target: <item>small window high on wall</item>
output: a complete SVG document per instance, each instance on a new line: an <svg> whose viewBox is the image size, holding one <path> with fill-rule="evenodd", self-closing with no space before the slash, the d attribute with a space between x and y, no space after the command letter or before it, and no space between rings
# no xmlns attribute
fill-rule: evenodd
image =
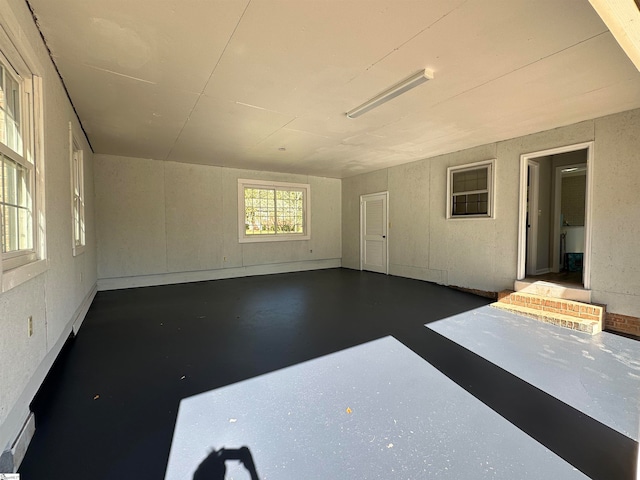
<svg viewBox="0 0 640 480"><path fill-rule="evenodd" d="M238 179L238 203L239 239L240 243L297 240L306 240L310 239L309 218L309 194L310 188L308 184L299 184Z"/></svg>
<svg viewBox="0 0 640 480"><path fill-rule="evenodd" d="M495 159L482 162L447 168L447 218L494 218L494 181Z"/></svg>

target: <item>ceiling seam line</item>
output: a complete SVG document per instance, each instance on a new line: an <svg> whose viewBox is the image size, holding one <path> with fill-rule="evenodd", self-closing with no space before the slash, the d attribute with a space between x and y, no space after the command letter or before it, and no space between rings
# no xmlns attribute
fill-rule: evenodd
<svg viewBox="0 0 640 480"><path fill-rule="evenodd" d="M295 121L298 117L296 116L286 123L280 127L269 134L261 140L252 146L251 148L253 148L259 145L265 141L267 140L278 132L285 128L290 124Z"/></svg>
<svg viewBox="0 0 640 480"><path fill-rule="evenodd" d="M234 36L250 5L252 0L249 0L230 36L217 61L213 68L213 69L200 95L204 94L205 91L218 66Z"/></svg>
<svg viewBox="0 0 640 480"><path fill-rule="evenodd" d="M229 37L227 42L214 66L210 75L202 90L199 94L182 127L169 151L166 156L165 160L169 159L177 143L197 106L217 68L228 47L236 32L250 5L252 0L249 0Z"/></svg>
<svg viewBox="0 0 640 480"><path fill-rule="evenodd" d="M126 78L131 80L138 81L144 83L153 85L157 85L157 83L152 81L128 75L111 70L104 68L92 65L85 63L80 63L80 65L88 68L118 76Z"/></svg>
<svg viewBox="0 0 640 480"><path fill-rule="evenodd" d="M481 84L442 100L441 102L435 103L432 107L440 105L448 101L485 86L493 82L526 68L539 62L550 58L577 46L611 32L606 30L562 49L549 54L512 70L487 81Z"/></svg>
<svg viewBox="0 0 640 480"><path fill-rule="evenodd" d="M468 2L468 0L466 1L450 11L446 13L413 35L396 47L386 54L364 69L363 73L368 71L375 66L407 44L427 30L431 28L438 23ZM356 75L347 82L347 84L350 83L361 74Z"/></svg>
<svg viewBox="0 0 640 480"><path fill-rule="evenodd" d="M185 121L175 139L171 147L163 160L169 160L170 157L176 145L191 117L202 95L203 94L198 94L193 106L190 111Z"/></svg>
<svg viewBox="0 0 640 480"><path fill-rule="evenodd" d="M366 72L382 61L419 36L427 30L428 30L448 16L454 12L459 9L469 1L467 0L455 8L443 15L433 22L412 36L395 48L365 69Z"/></svg>

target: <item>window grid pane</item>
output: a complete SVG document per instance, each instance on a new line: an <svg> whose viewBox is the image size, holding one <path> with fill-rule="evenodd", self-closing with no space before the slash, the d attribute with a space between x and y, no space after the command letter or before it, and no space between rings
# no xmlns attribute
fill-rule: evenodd
<svg viewBox="0 0 640 480"><path fill-rule="evenodd" d="M79 216L80 214L78 197L74 195L73 215L74 213L74 242L77 247L80 241L79 230Z"/></svg>
<svg viewBox="0 0 640 480"><path fill-rule="evenodd" d="M482 166L482 168L470 171L454 172L453 175L453 194L474 191L486 190L487 186L488 168Z"/></svg>
<svg viewBox="0 0 640 480"><path fill-rule="evenodd" d="M277 233L290 233L303 234L303 192L290 190L276 190Z"/></svg>
<svg viewBox="0 0 640 480"><path fill-rule="evenodd" d="M72 178L72 191L73 228L74 238L73 236L74 256L76 253L76 247L81 247L85 245L84 205L83 162L82 150L79 149L74 139L72 138L71 146L72 152L71 160Z"/></svg>
<svg viewBox="0 0 640 480"><path fill-rule="evenodd" d="M254 188L245 188L245 230L247 235L264 235L275 234L275 190Z"/></svg>
<svg viewBox="0 0 640 480"><path fill-rule="evenodd" d="M7 99L6 97L7 111L9 116L19 125L20 119L20 106L19 85L17 81L10 76L7 76L5 84L6 86L6 91Z"/></svg>
<svg viewBox="0 0 640 480"><path fill-rule="evenodd" d="M1 63L0 65L0 109L4 110L6 107L6 101L4 91L4 87L5 83L4 79L5 75L5 70Z"/></svg>
<svg viewBox="0 0 640 480"><path fill-rule="evenodd" d="M19 208L17 213L18 217L17 221L18 225L18 237L17 244L18 250L29 250L33 248L32 239L33 238L32 231L32 225L33 225L31 212L26 208Z"/></svg>
<svg viewBox="0 0 640 480"><path fill-rule="evenodd" d="M85 240L85 224L84 217L85 219L84 210L84 205L81 201L79 205L79 210L80 214L77 225L76 246L85 245L86 241Z"/></svg>
<svg viewBox="0 0 640 480"><path fill-rule="evenodd" d="M5 112L7 108L6 102L5 85L5 71L4 67L0 63L0 142L6 145L6 116Z"/></svg>
<svg viewBox="0 0 640 480"><path fill-rule="evenodd" d="M33 249L33 229L32 206L29 170L4 156L0 155L0 206L2 210L2 224L1 229L2 253L7 253Z"/></svg>
<svg viewBox="0 0 640 480"><path fill-rule="evenodd" d="M475 215L488 214L488 193L484 193L480 194L467 194L455 195L453 198L453 206L452 211L453 215Z"/></svg>
<svg viewBox="0 0 640 480"><path fill-rule="evenodd" d="M15 207L12 207L4 205L3 208L3 253L5 253L17 250L16 239L16 226L15 221L16 217L15 212Z"/></svg>
<svg viewBox="0 0 640 480"><path fill-rule="evenodd" d="M20 94L20 83L10 75L6 68L0 66L0 141L17 153L22 155L23 149L20 120L21 105Z"/></svg>
<svg viewBox="0 0 640 480"><path fill-rule="evenodd" d="M244 191L245 209L245 235L304 234L304 194L302 190L287 190L245 187Z"/></svg>
<svg viewBox="0 0 640 480"><path fill-rule="evenodd" d="M476 168L459 171L455 171L451 173L451 190L452 194L451 213L452 216L482 215L489 215L489 185L490 165L486 165Z"/></svg>

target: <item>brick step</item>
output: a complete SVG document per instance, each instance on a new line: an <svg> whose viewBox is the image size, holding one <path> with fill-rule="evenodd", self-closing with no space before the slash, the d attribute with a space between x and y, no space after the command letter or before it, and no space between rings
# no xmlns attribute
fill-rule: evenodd
<svg viewBox="0 0 640 480"><path fill-rule="evenodd" d="M517 313L548 323L567 328L588 333L592 335L602 331L605 314L605 308L601 305L595 305L572 300L557 298L522 292L515 292L507 290L498 293L498 300L490 306Z"/></svg>

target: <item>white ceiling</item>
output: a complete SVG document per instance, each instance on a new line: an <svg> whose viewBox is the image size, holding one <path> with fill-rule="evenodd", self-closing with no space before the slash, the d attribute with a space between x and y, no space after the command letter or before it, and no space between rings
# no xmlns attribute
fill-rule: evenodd
<svg viewBox="0 0 640 480"><path fill-rule="evenodd" d="M108 154L341 178L419 159L536 132L640 106L640 75L587 0L60 0L29 0L95 152ZM434 79L358 118L349 120L344 113L423 67L434 70Z"/></svg>

